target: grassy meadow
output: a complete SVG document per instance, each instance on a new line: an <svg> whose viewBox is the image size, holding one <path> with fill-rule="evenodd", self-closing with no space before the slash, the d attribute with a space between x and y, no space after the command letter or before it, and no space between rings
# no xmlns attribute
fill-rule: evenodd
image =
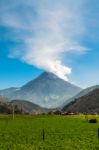
<svg viewBox="0 0 99 150"><path fill-rule="evenodd" d="M98 133L99 123L93 124L89 123L86 121L86 117L82 115L80 116L56 116L52 115L52 116L47 115L27 116L15 116L15 120L12 120L12 116L2 115L0 115L0 150L99 150L99 144ZM89 118L93 118L93 116L89 116Z"/></svg>

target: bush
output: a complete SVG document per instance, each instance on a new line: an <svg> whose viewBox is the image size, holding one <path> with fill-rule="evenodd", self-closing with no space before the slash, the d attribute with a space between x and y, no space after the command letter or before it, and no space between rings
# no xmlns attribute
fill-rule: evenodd
<svg viewBox="0 0 99 150"><path fill-rule="evenodd" d="M97 123L97 119L91 119L90 118L89 123Z"/></svg>

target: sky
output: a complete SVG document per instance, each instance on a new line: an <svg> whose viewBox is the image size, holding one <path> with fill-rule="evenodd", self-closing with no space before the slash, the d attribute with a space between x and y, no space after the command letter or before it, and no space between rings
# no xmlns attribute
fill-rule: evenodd
<svg viewBox="0 0 99 150"><path fill-rule="evenodd" d="M20 0L0 0L0 89L11 87L19 87L31 80L35 78L45 71L53 73L65 80L75 84L83 88L99 84L99 0L74 0L39 0L26 0L28 1Z"/></svg>

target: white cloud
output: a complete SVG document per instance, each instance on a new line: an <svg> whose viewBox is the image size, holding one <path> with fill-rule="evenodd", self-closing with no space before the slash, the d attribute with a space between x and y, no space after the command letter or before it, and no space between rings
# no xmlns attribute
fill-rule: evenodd
<svg viewBox="0 0 99 150"><path fill-rule="evenodd" d="M20 47L17 47L17 51L12 52L12 56L13 54L29 64L34 65L39 68L43 69L43 70L51 72L66 80L68 80L67 75L71 73L71 68L68 67L62 64L62 59L61 54L63 53L65 54L71 52L82 53L87 50L80 43L81 38L85 32L85 28L83 20L84 0L75 0L77 1L71 0L38 0L36 3L36 0L28 0L27 2L22 0L18 1L14 3L6 8L2 5L1 18L1 24L7 26L11 27L18 31L13 38L19 39L19 40L23 41L24 45L23 49L20 49ZM24 31L26 34L26 36L24 36Z"/></svg>

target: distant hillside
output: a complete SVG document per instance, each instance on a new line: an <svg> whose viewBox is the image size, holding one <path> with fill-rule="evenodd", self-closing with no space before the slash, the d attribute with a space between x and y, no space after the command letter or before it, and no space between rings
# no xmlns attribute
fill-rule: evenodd
<svg viewBox="0 0 99 150"><path fill-rule="evenodd" d="M13 104L15 106L17 106L18 110L22 111L22 113L26 112L25 113L35 114L39 114L48 112L48 109L43 108L38 105L34 104L34 103L22 100L14 100L10 102L11 106Z"/></svg>
<svg viewBox="0 0 99 150"><path fill-rule="evenodd" d="M8 97L9 99L9 95L10 95L18 89L19 88L12 87L11 88L7 88L7 89L0 90L0 95L4 97Z"/></svg>
<svg viewBox="0 0 99 150"><path fill-rule="evenodd" d="M51 108L55 108L60 106L61 105L70 98L77 94L78 93L82 90L81 88L74 85L70 83L63 80L55 75L51 73L44 72L44 73L40 75L40 76L33 80L27 83L23 86L19 88L12 88L0 91L0 95L4 96L12 100L15 99L30 101L31 102L41 106L42 107Z"/></svg>
<svg viewBox="0 0 99 150"><path fill-rule="evenodd" d="M8 101L8 99L4 97L0 96L0 102L4 102Z"/></svg>
<svg viewBox="0 0 99 150"><path fill-rule="evenodd" d="M63 108L63 111L70 112L74 112L74 113L78 112L83 113L99 113L99 89L98 88L94 90L93 90L87 94L79 98L75 99L76 100L67 105Z"/></svg>
<svg viewBox="0 0 99 150"><path fill-rule="evenodd" d="M99 89L99 85L94 85L96 86L92 86L80 91L80 92L76 94L76 95L69 99L65 101L61 107L62 108L67 105L71 102L74 101L74 100L79 98L85 95L86 95L92 91L96 89Z"/></svg>
<svg viewBox="0 0 99 150"><path fill-rule="evenodd" d="M23 101L19 100L14 100L10 102L7 102L2 100L1 102L0 100L0 113L12 114L13 108L14 106L14 109L15 113L20 114L25 114L23 113L32 114L39 114L46 113L50 110L41 107L37 105L27 101L21 100Z"/></svg>
<svg viewBox="0 0 99 150"><path fill-rule="evenodd" d="M8 100L4 99L6 98L0 97L0 114L11 114L12 112L12 106L7 102L6 101Z"/></svg>

